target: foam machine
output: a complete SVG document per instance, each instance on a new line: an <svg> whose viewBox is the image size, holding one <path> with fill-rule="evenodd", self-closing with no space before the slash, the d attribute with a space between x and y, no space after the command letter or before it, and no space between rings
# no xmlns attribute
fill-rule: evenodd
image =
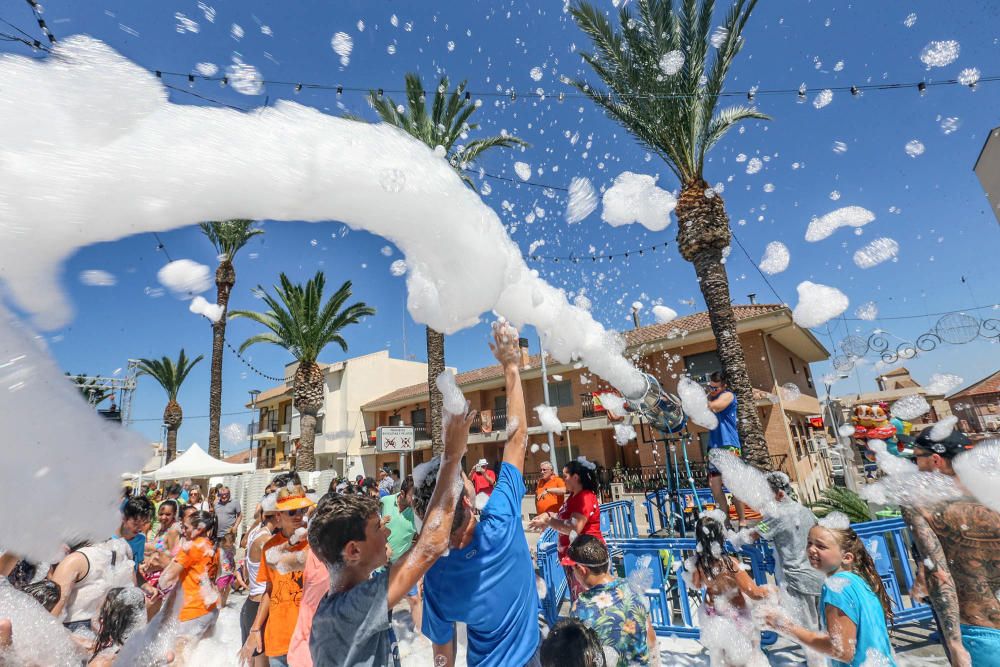
<svg viewBox="0 0 1000 667"><path fill-rule="evenodd" d="M643 427L643 441L651 443L662 442L669 451L666 463L666 489L655 490L655 499L647 495L648 499L653 500L666 526L673 526L683 538L686 530L684 515L685 505L681 499L682 480L677 454L677 444L681 445L684 468L694 505L692 523L703 510L691 470L687 449L691 436L687 428L687 418L677 397L664 392L660 383L653 375L643 373L645 385L642 391L625 397L628 408L648 423L651 428L660 433L659 439L652 432L648 438Z"/></svg>

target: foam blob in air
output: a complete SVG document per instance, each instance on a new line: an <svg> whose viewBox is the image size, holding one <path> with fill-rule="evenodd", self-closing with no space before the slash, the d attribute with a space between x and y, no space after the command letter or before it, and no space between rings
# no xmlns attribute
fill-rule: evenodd
<svg viewBox="0 0 1000 667"><path fill-rule="evenodd" d="M875 219L875 215L870 211L860 206L847 206L833 211L810 221L805 236L806 241L814 242L827 238L840 228L845 226L856 227L862 227Z"/></svg>
<svg viewBox="0 0 1000 667"><path fill-rule="evenodd" d="M886 237L882 237L873 240L854 253L853 258L855 265L863 269L868 269L897 257L899 249L899 243L893 239Z"/></svg>
<svg viewBox="0 0 1000 667"><path fill-rule="evenodd" d="M652 307L652 312L658 324L663 324L668 323L677 318L678 314L676 311L666 306L661 305L657 305Z"/></svg>
<svg viewBox="0 0 1000 667"><path fill-rule="evenodd" d="M191 302L188 309L193 313L202 315L214 323L219 321L222 318L224 311L223 307L215 303L208 302L203 296L196 296Z"/></svg>
<svg viewBox="0 0 1000 667"><path fill-rule="evenodd" d="M603 194L603 204L602 219L610 225L616 227L638 222L651 231L663 231L670 223L670 213L676 208L676 199L671 193L656 186L656 179L652 176L625 171L619 175L612 186Z"/></svg>
<svg viewBox="0 0 1000 667"><path fill-rule="evenodd" d="M188 296L206 291L211 288L212 284L209 267L205 265L186 259L178 259L167 264L158 271L157 278L161 284L179 296Z"/></svg>
<svg viewBox="0 0 1000 667"><path fill-rule="evenodd" d="M760 270L770 275L774 275L782 272L787 269L790 261L790 254L787 246L783 243L779 241L773 241L768 243L765 249L765 253L759 265Z"/></svg>
<svg viewBox="0 0 1000 667"><path fill-rule="evenodd" d="M562 423L558 416L556 407L541 404L533 408L537 414L543 431L549 433L562 433L564 428Z"/></svg>
<svg viewBox="0 0 1000 667"><path fill-rule="evenodd" d="M567 205L566 216L567 223L572 224L582 221L596 209L598 202L595 190L590 180L584 177L574 177L571 181L569 189L569 200Z"/></svg>
<svg viewBox="0 0 1000 667"><path fill-rule="evenodd" d="M848 297L836 288L803 280L797 287L799 301L793 311L793 320L799 326L805 328L813 328L821 325L844 312L849 305Z"/></svg>
<svg viewBox="0 0 1000 667"><path fill-rule="evenodd" d="M715 429L718 425L718 418L708 405L707 395L702 386L687 376L680 376L678 383L678 395L681 399L683 410L693 422L709 430Z"/></svg>
<svg viewBox="0 0 1000 667"><path fill-rule="evenodd" d="M467 406L467 402L461 390L456 383L455 374L450 371L446 370L438 375L435 381L438 390L442 393L444 410L453 415L464 415Z"/></svg>

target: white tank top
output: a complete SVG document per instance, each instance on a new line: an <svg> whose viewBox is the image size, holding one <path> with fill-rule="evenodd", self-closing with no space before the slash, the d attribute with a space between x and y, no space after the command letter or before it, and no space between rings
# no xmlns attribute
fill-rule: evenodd
<svg viewBox="0 0 1000 667"><path fill-rule="evenodd" d="M251 531L247 539L247 553L246 557L247 569L249 577L249 596L259 595L266 592L266 584L257 582L257 578L260 564L259 560L255 562L250 558L250 549L255 541L267 530L265 524L260 524Z"/></svg>
<svg viewBox="0 0 1000 667"><path fill-rule="evenodd" d="M78 552L87 558L89 565L88 572L75 586L68 599L65 609L64 623L86 621L98 616L106 594L111 588L134 586L134 563L129 545L126 541L120 538L114 538L99 544L81 548Z"/></svg>

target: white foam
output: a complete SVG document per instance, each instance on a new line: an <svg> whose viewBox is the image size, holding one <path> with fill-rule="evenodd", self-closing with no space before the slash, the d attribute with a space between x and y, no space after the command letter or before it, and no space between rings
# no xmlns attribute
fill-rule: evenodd
<svg viewBox="0 0 1000 667"><path fill-rule="evenodd" d="M708 400L705 390L696 382L687 376L681 376L678 381L678 395L681 400L683 410L693 422L707 429L712 430L718 426L718 418L708 405Z"/></svg>
<svg viewBox="0 0 1000 667"><path fill-rule="evenodd" d="M81 283L88 286L104 287L113 286L117 283L116 277L109 272L102 270L85 270L80 273L79 278Z"/></svg>
<svg viewBox="0 0 1000 667"><path fill-rule="evenodd" d="M829 237L839 228L847 226L856 228L862 227L875 219L875 215L867 209L857 206L847 206L833 211L810 221L805 236L806 241L815 242Z"/></svg>
<svg viewBox="0 0 1000 667"><path fill-rule="evenodd" d="M214 323L219 321L222 318L224 311L223 307L215 303L208 302L205 298L199 295L194 297L189 306L190 312L202 315Z"/></svg>
<svg viewBox="0 0 1000 667"><path fill-rule="evenodd" d="M351 55L353 48L353 40L351 36L344 32L336 32L331 39L331 47L336 55L339 56L341 66L345 67L349 65Z"/></svg>
<svg viewBox="0 0 1000 667"><path fill-rule="evenodd" d="M909 421L917 418L925 414L930 411L931 407L922 394L914 394L898 399L891 407L891 411L892 415L903 420Z"/></svg>
<svg viewBox="0 0 1000 667"><path fill-rule="evenodd" d="M657 305L652 307L652 311L654 317L659 324L664 324L672 321L677 318L678 314L675 310L663 305Z"/></svg>
<svg viewBox="0 0 1000 667"><path fill-rule="evenodd" d="M863 269L871 268L889 260L893 260L897 257L899 249L899 243L893 239L886 237L882 237L873 240L854 253L853 260L856 266Z"/></svg>
<svg viewBox="0 0 1000 667"><path fill-rule="evenodd" d="M209 290L212 285L212 280L208 266L186 259L179 259L171 262L160 269L157 274L158 281L177 295L183 297L203 292Z"/></svg>
<svg viewBox="0 0 1000 667"><path fill-rule="evenodd" d="M770 275L774 275L782 272L787 269L790 261L790 254L787 246L783 243L779 241L772 241L766 246L764 255L759 265L760 270Z"/></svg>
<svg viewBox="0 0 1000 667"><path fill-rule="evenodd" d="M685 56L682 50L673 50L663 55L659 61L659 67L663 74L667 76L672 76L678 73L684 65Z"/></svg>
<svg viewBox="0 0 1000 667"><path fill-rule="evenodd" d="M613 424L614 432L615 442L620 446L624 446L630 441L636 438L636 432L633 426L619 423Z"/></svg>
<svg viewBox="0 0 1000 667"><path fill-rule="evenodd" d="M766 516L774 516L781 511L779 504L775 501L773 492L764 474L755 468L745 463L738 457L719 449L714 449L709 452L709 460L721 473L726 488L736 497Z"/></svg>
<svg viewBox="0 0 1000 667"><path fill-rule="evenodd" d="M670 213L676 208L676 199L671 193L656 186L656 177L626 171L619 175L612 186L603 195L602 219L610 225L616 227L638 222L652 232L663 231L670 223Z"/></svg>
<svg viewBox="0 0 1000 667"><path fill-rule="evenodd" d="M961 454L954 459L953 464L956 472L963 485L970 490L979 501L996 511L1000 513L1000 439L994 438L977 445L970 451Z"/></svg>
<svg viewBox="0 0 1000 667"><path fill-rule="evenodd" d="M514 170L517 176L523 181L528 181L531 177L531 168L530 164L518 160L514 165Z"/></svg>
<svg viewBox="0 0 1000 667"><path fill-rule="evenodd" d="M945 373L934 373L930 378L927 384L925 385L925 389L929 395L938 395L936 394L946 395L963 383L964 379L958 375Z"/></svg>
<svg viewBox="0 0 1000 667"><path fill-rule="evenodd" d="M546 405L542 404L534 407L534 411L538 414L539 419L543 432L550 433L562 433L564 428L562 423L558 416L556 407Z"/></svg>
<svg viewBox="0 0 1000 667"><path fill-rule="evenodd" d="M566 215L567 223L572 224L580 222L590 215L596 208L598 204L596 192L589 178L582 177L574 177L571 181L569 189L569 199L567 204Z"/></svg>
<svg viewBox="0 0 1000 667"><path fill-rule="evenodd" d="M960 44L955 40L944 40L942 41L931 41L924 47L920 54L920 59L929 69L933 67L943 67L952 63L959 57L960 51Z"/></svg>
<svg viewBox="0 0 1000 667"><path fill-rule="evenodd" d="M849 305L848 297L836 288L803 280L797 287L799 301L793 310L793 320L799 326L805 328L817 327L838 316L846 310Z"/></svg>
<svg viewBox="0 0 1000 667"><path fill-rule="evenodd" d="M929 436L932 441L939 442L947 438L953 431L958 421L958 416L951 415L943 418L934 424L931 429Z"/></svg>
<svg viewBox="0 0 1000 667"><path fill-rule="evenodd" d="M443 400L443 409L452 415L465 415L467 402L461 390L456 383L455 374L448 370L445 370L436 378L435 383L438 389L441 391Z"/></svg>

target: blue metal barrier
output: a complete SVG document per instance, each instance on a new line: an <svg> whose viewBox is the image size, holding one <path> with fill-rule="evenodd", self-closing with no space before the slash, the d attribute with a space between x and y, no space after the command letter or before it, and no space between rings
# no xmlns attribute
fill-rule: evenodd
<svg viewBox="0 0 1000 667"><path fill-rule="evenodd" d="M536 547L536 561L537 567L546 587L546 595L541 600L542 611L549 625L553 625L558 621L560 607L564 598L568 597L568 583L558 555L558 533L551 528L547 528L540 537Z"/></svg>
<svg viewBox="0 0 1000 667"><path fill-rule="evenodd" d="M715 502L710 488L701 488L697 489L698 504L694 500L694 493L691 489L685 488L677 490L677 506L672 507L668 489L661 488L646 493L644 504L649 535L658 537L667 534L673 534L675 529L680 528L687 530L692 530L694 525L687 525L693 517L686 509ZM680 525L680 521L672 517L684 517L685 526Z"/></svg>
<svg viewBox="0 0 1000 667"><path fill-rule="evenodd" d="M914 576L909 547L909 539L905 523L901 518L886 519L856 524L851 526L861 539L872 556L878 573L892 601L894 609L894 626L930 619L933 615L931 607L923 603L915 603L908 596L904 602L903 595L910 590L914 581Z"/></svg>
<svg viewBox="0 0 1000 667"><path fill-rule="evenodd" d="M633 502L628 500L620 500L612 502L600 504L600 524L602 533L607 540L634 538L639 537L639 533L635 519Z"/></svg>

